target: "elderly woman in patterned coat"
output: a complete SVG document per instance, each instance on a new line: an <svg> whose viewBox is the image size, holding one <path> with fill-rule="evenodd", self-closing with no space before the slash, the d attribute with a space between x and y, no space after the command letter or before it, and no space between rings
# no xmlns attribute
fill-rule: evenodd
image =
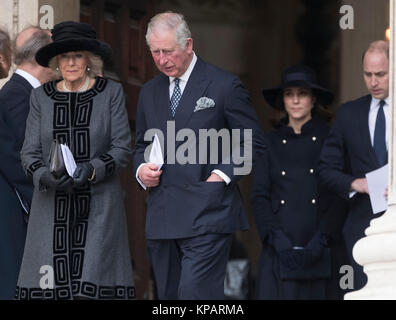
<svg viewBox="0 0 396 320"><path fill-rule="evenodd" d="M256 298L263 299L338 299L342 296L338 286L339 267L342 260L343 240L340 236L347 205L323 188L318 181L317 170L322 144L328 133L329 129L325 122L314 114L319 105L329 104L333 97L332 93L316 84L314 71L305 66L299 65L288 68L284 73L281 86L263 91L264 97L270 105L286 111L287 115L280 127L268 135L269 151L266 156L256 161L253 173L252 203L258 229L262 242L262 250L256 287Z"/></svg>
<svg viewBox="0 0 396 320"><path fill-rule="evenodd" d="M54 26L52 33L53 42L36 52L36 60L40 65L53 68L61 75L61 80L47 83L32 91L30 111L27 122L25 139L21 154L23 167L33 181L35 189L32 202L25 249L16 294L16 299L134 299L135 293L126 225L126 220L118 169L127 165L131 155L131 139L123 91L121 85L101 76L103 64L111 55L111 48L106 44L97 40L95 30L88 24L73 22L64 22ZM78 165L71 177L67 172L59 177L49 170L50 149L53 139L69 146Z"/></svg>

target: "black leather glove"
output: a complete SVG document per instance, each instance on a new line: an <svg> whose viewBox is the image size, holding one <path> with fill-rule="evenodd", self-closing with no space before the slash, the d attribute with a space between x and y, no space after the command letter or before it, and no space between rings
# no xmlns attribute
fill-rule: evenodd
<svg viewBox="0 0 396 320"><path fill-rule="evenodd" d="M275 251L281 263L288 267L292 269L299 268L303 262L303 256L301 250L296 250L292 248L292 244L288 238L285 234L281 229L275 229L270 232L268 240L269 244L271 244Z"/></svg>
<svg viewBox="0 0 396 320"><path fill-rule="evenodd" d="M94 168L90 163L87 162L78 164L76 169L73 175L73 186L78 187L86 183L91 176L92 176L94 169Z"/></svg>
<svg viewBox="0 0 396 320"><path fill-rule="evenodd" d="M278 253L287 249L291 249L292 248L292 244L285 234L281 229L274 229L276 230L271 230L268 237L268 242L275 250Z"/></svg>
<svg viewBox="0 0 396 320"><path fill-rule="evenodd" d="M322 233L318 232L314 236L307 245L303 251L303 258L302 265L303 267L307 267L318 261L321 257L323 253L324 248L326 245L326 241L325 237Z"/></svg>
<svg viewBox="0 0 396 320"><path fill-rule="evenodd" d="M47 170L41 175L40 182L40 183L49 188L57 189L58 190L62 190L66 189L72 185L73 181L71 177L66 174L61 177L58 179L48 170Z"/></svg>

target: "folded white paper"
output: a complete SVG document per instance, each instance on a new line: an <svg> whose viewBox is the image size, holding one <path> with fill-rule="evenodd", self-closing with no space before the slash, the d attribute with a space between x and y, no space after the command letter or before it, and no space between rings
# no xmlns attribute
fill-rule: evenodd
<svg viewBox="0 0 396 320"><path fill-rule="evenodd" d="M368 173L367 172L366 176L369 192L372 209L374 214L376 214L387 210L388 205L384 193L385 195L386 188L388 184L388 164L376 170Z"/></svg>
<svg viewBox="0 0 396 320"><path fill-rule="evenodd" d="M67 145L61 144L61 148L62 154L66 169L70 177L73 177L73 175L75 171L77 166L76 165L75 160L71 151Z"/></svg>
<svg viewBox="0 0 396 320"><path fill-rule="evenodd" d="M158 165L158 170L156 171L159 171L164 163L163 156L161 148L161 145L158 137L156 133L154 137L154 138L150 152L149 157L149 162L154 164Z"/></svg>

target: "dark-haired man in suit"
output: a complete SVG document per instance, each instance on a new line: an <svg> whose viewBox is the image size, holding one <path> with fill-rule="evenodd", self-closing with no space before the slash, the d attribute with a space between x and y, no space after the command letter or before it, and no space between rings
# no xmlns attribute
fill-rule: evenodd
<svg viewBox="0 0 396 320"><path fill-rule="evenodd" d="M33 191L33 184L28 180L23 171L20 158L20 151L24 141L26 122L29 111L29 102L31 90L52 79L54 73L48 68L44 68L37 64L34 58L36 51L50 42L50 36L48 32L36 27L28 27L18 34L14 42L13 55L17 68L13 75L0 91L0 142L1 146L0 165L0 204L1 208L0 225L0 281L0 299L13 299L24 248L26 232L26 222Z"/></svg>
<svg viewBox="0 0 396 320"><path fill-rule="evenodd" d="M343 197L349 199L350 209L343 230L350 260L354 270L354 290L360 289L368 282L362 267L355 262L352 255L352 249L356 242L363 237L365 229L369 226L370 220L382 214L374 215L372 209L369 197L369 192L365 174L387 164L388 156L388 138L386 129L389 117L389 44L384 41L372 42L363 57L363 74L365 83L370 94L342 105L338 112L331 132L322 149L320 170L319 174L324 183L331 189Z"/></svg>
<svg viewBox="0 0 396 320"><path fill-rule="evenodd" d="M224 138L216 148L206 147L205 161L218 152L218 163L200 162L183 164L170 158L169 148L173 138L168 132L167 124L174 125L177 133L183 130L198 137L200 129L222 130L226 136L233 129L240 129L241 142L232 146L234 151L246 153L248 142L244 137L243 129L253 129L253 153L264 151L265 145L257 117L250 103L249 95L237 77L203 61L195 55L190 31L182 15L168 12L155 16L149 23L146 38L154 61L161 74L144 85L140 93L136 121L136 143L134 151L134 162L136 177L143 188L149 187L150 191L147 206L146 231L148 254L153 268L159 299L224 299L224 280L233 232L247 229L248 225L237 183L242 176L236 173L235 169L242 169L223 153ZM159 172L156 165L145 160L144 152L151 141L145 141L144 134L154 127L162 130L166 147L165 154L165 163ZM190 148L195 148L194 160L198 159L199 146L203 142L198 139L190 141L188 152L191 157ZM176 149L184 142L185 138L176 142Z"/></svg>

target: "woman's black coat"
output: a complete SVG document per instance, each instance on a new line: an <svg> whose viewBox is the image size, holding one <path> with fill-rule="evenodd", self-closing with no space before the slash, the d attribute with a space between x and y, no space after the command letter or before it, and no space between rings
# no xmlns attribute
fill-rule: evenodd
<svg viewBox="0 0 396 320"><path fill-rule="evenodd" d="M322 145L329 131L328 126L314 117L302 127L301 134L295 134L292 128L286 125L282 126L268 135L268 153L256 161L253 174L252 204L258 230L263 246L256 291L258 298L271 299L326 298L326 281L314 281L309 284L303 281L282 281L279 277L279 258L277 252L274 248L273 239L280 232L288 239L293 247L306 247L315 236L320 237L322 246L332 246L336 243L340 243L340 234L345 217L346 207L345 203L318 183L317 169ZM338 271L333 266L333 276Z"/></svg>

